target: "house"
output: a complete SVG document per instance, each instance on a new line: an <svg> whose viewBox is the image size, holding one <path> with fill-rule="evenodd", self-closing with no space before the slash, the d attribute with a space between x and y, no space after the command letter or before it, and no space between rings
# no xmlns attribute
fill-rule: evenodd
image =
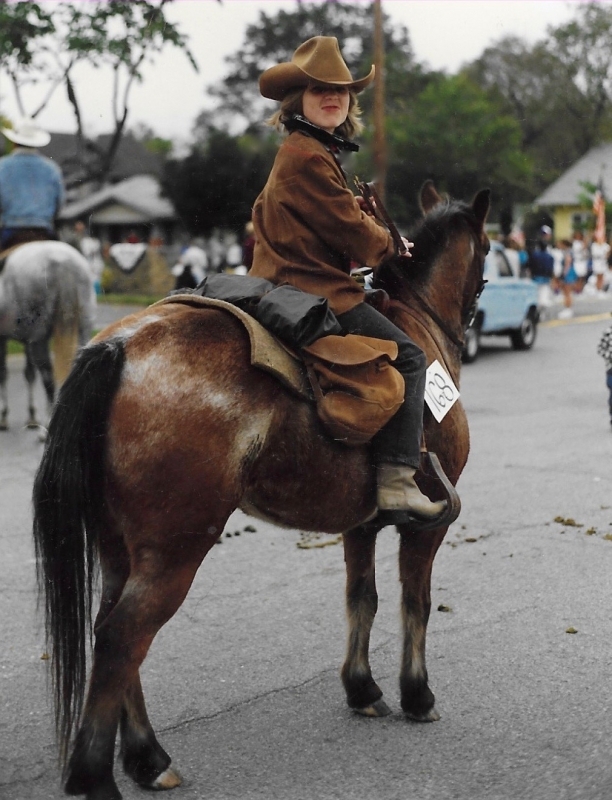
<svg viewBox="0 0 612 800"><path fill-rule="evenodd" d="M148 242L155 239L158 243L172 244L179 227L178 217L171 202L162 196L160 184L156 176L140 174L102 188L81 199L65 204L57 218L61 238L69 239L75 222L81 219L86 222L90 233L104 244L108 245L128 240Z"/></svg>
<svg viewBox="0 0 612 800"><path fill-rule="evenodd" d="M593 218L590 202L584 198L591 196L584 184L599 185L604 195L608 200L612 200L612 142L594 147L590 150L564 173L534 201L534 205L549 209L553 217L555 237L557 240L563 238L570 239L574 230L585 227L583 226Z"/></svg>
<svg viewBox="0 0 612 800"><path fill-rule="evenodd" d="M50 143L42 150L43 154L56 162L63 172L68 202L84 197L100 187L89 179L96 162L96 155L75 134L61 133L52 133ZM144 144L128 132L122 137L110 170L104 183L112 184L137 175L148 174L161 179L163 172L163 162L160 156L150 152ZM102 151L107 150L111 138L111 134L104 134L94 140L93 144Z"/></svg>

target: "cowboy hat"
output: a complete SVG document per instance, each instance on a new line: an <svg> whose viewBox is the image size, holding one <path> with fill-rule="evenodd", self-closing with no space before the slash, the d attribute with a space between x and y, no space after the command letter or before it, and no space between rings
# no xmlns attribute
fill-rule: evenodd
<svg viewBox="0 0 612 800"><path fill-rule="evenodd" d="M347 86L350 90L359 93L374 80L375 69L373 65L367 76L358 80L354 80L340 52L338 41L335 37L316 36L301 44L293 54L291 62L285 62L274 66L264 71L259 80L260 92L265 98L281 101L289 91L295 88L305 87L312 81L327 84Z"/></svg>
<svg viewBox="0 0 612 800"><path fill-rule="evenodd" d="M13 128L2 127L0 130L4 136L15 144L34 148L43 147L49 143L51 138L50 134L39 127L35 121L31 118L26 117L18 121Z"/></svg>

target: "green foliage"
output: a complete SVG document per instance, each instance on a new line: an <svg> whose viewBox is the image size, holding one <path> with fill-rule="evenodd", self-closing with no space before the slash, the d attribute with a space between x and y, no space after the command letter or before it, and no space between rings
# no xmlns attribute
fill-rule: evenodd
<svg viewBox="0 0 612 800"><path fill-rule="evenodd" d="M41 43L41 39L55 33L55 28L51 14L43 10L39 3L25 2L7 2L7 0L0 0L0 66L11 73L15 73L19 69L30 70L37 65L37 57Z"/></svg>
<svg viewBox="0 0 612 800"><path fill-rule="evenodd" d="M181 49L195 70L198 66L188 46L188 37L165 18L164 8L170 0L114 0L107 2L100 0L84 3L59 2L54 5L53 14L46 14L37 3L28 2L10 3L0 0L0 67L6 69L11 78L21 112L35 117L45 106L57 88L63 84L74 112L78 136L83 142L82 150L93 157L83 166L89 173L87 177L103 182L110 170L125 128L129 112L130 94L134 82L142 80L142 68L145 62L151 61L168 45ZM114 89L112 111L114 129L105 149L84 136L80 97L88 87L78 86L73 79L75 65L85 62L110 72ZM47 93L37 109L26 109L22 94L25 86L33 80L47 87ZM160 140L152 145L162 152L168 147Z"/></svg>
<svg viewBox="0 0 612 800"><path fill-rule="evenodd" d="M602 3L592 2L578 5L575 19L564 25L549 29L550 45L555 51L567 77L571 80L579 92L582 102L578 104L568 101L568 108L583 127L585 150L612 133L612 110L610 102L612 87L612 7Z"/></svg>
<svg viewBox="0 0 612 800"><path fill-rule="evenodd" d="M585 152L582 126L569 110L569 103L578 109L583 102L580 93L563 68L554 50L542 42L532 46L512 35L502 39L484 51L480 58L466 69L465 74L488 93L489 97L506 113L515 119L521 130L521 148L538 167L533 171L529 193L533 196L541 191Z"/></svg>
<svg viewBox="0 0 612 800"><path fill-rule="evenodd" d="M231 227L239 233L250 218L252 205L265 183L271 167L276 147L273 134L262 140L248 132L236 138L226 132L213 127L208 129L206 140L195 146L189 156L182 161L174 160L167 163L164 184L165 191L192 235L208 235L216 227Z"/></svg>
<svg viewBox="0 0 612 800"><path fill-rule="evenodd" d="M167 0L155 3L147 0L113 0L113 2L91 2L77 6L65 3L59 3L56 13L62 24L63 43L67 52L80 59L88 61L96 68L108 65L115 71L124 66L131 77L141 80L141 66L146 59L150 59L162 50L167 43L183 50L195 70L199 67L187 45L188 38L164 17L163 8Z"/></svg>
<svg viewBox="0 0 612 800"><path fill-rule="evenodd" d="M496 202L508 202L509 195L520 194L530 177L532 165L520 150L521 133L518 123L464 75L452 76L438 76L423 90L405 113L395 115L388 123L388 136L391 152L388 186L391 204L398 219L409 219L417 214L416 191L426 178L433 179L437 187L455 197L468 199L482 187L493 187Z"/></svg>
<svg viewBox="0 0 612 800"><path fill-rule="evenodd" d="M173 148L173 141L156 136L152 128L144 123L139 123L128 132L139 142L142 144L147 151L164 159L170 158Z"/></svg>
<svg viewBox="0 0 612 800"><path fill-rule="evenodd" d="M220 84L211 88L210 93L218 102L215 114L234 123L237 117L249 125L260 122L272 107L271 102L262 99L258 90L258 78L265 69L275 64L290 61L297 46L311 37L322 34L336 37L351 72L356 78L367 74L372 66L373 34L372 10L370 5L353 3L326 2L322 3L299 3L294 11L279 10L271 16L261 11L257 22L247 28L243 44L237 52L226 59L229 69L228 74ZM423 71L415 62L408 32L404 26L395 25L384 14L384 36L387 78L389 90L387 98L389 109L401 108L422 84ZM366 112L369 108L367 94L365 96Z"/></svg>

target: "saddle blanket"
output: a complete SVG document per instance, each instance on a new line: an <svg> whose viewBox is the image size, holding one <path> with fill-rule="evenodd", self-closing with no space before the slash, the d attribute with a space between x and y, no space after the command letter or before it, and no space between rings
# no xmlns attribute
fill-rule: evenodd
<svg viewBox="0 0 612 800"><path fill-rule="evenodd" d="M308 378L300 358L286 347L250 315L233 304L223 301L190 294L177 294L160 300L155 305L164 305L170 303L178 303L194 307L207 307L221 309L231 314L241 322L246 330L250 340L252 365L270 373L302 399L312 402L313 397Z"/></svg>

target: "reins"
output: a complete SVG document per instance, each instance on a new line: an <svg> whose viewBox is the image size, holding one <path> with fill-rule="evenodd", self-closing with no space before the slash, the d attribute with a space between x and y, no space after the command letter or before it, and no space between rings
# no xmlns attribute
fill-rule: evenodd
<svg viewBox="0 0 612 800"><path fill-rule="evenodd" d="M354 182L373 216L382 221L389 231L400 254L406 253L406 247L398 230L383 204L376 190L374 183L361 182L356 175ZM408 288L423 310L437 325L450 341L462 352L465 345L465 336L460 336L455 333L446 322L430 305L414 286L408 284ZM469 309L466 322L463 328L464 332L472 326L477 313L478 301L487 282L481 275L481 281ZM403 277L399 272L397 263L393 262L388 266L403 283ZM410 311L410 307L402 301L397 299L392 299L391 304L396 303Z"/></svg>
<svg viewBox="0 0 612 800"><path fill-rule="evenodd" d="M426 301L422 296L414 287L410 287L411 294L416 299L423 310L438 326L448 339L461 351L465 344L465 337L460 338ZM396 303L410 311L413 309L401 300L391 299L391 305Z"/></svg>

